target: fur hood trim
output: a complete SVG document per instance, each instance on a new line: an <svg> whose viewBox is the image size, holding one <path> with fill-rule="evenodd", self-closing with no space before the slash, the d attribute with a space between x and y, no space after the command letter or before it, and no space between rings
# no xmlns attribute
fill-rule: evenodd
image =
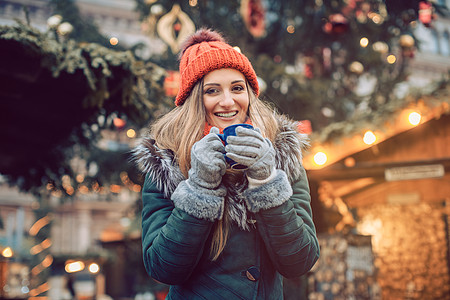
<svg viewBox="0 0 450 300"><path fill-rule="evenodd" d="M155 144L155 140L148 136L142 139L138 145L133 149L132 158L137 164L141 172L148 174L150 179L156 183L158 189L162 191L168 199L181 181L186 179L182 173L175 158L174 154L171 150L163 149L159 149ZM302 151L306 150L309 145L309 140L306 134L299 133L297 130L297 122L290 120L284 116L280 115L277 118L279 131L273 143L276 153L275 157L277 168L285 171L291 184L299 178L302 158Z"/></svg>

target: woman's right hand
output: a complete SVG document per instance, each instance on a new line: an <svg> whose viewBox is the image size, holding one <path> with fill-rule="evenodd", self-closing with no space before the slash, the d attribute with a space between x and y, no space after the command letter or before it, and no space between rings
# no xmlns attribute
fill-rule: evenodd
<svg viewBox="0 0 450 300"><path fill-rule="evenodd" d="M194 144L191 150L191 168L189 171L189 179L194 183L204 188L211 189L215 189L220 185L222 178L226 171L226 163L224 155L225 153L225 148L221 140L217 134L219 133L219 129L215 127L211 127L210 133Z"/></svg>

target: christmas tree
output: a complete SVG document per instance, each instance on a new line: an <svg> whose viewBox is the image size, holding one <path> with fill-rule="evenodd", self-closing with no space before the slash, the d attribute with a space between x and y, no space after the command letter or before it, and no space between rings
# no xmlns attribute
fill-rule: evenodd
<svg viewBox="0 0 450 300"><path fill-rule="evenodd" d="M343 0L326 1L318 0L298 0L278 1L274 0L210 1L206 0L194 1L168 1L136 0L144 23L157 23L167 14L173 13L173 8L177 6L194 21L196 28L208 27L221 31L227 37L230 44L238 46L251 60L258 75L265 83L266 88L263 96L281 111L298 120L309 119L315 131L333 122L345 120L359 111L375 110L395 97L395 87L406 79L406 67L415 50L415 39L413 33L419 14L419 1ZM177 69L176 53L172 47L166 52L150 59L157 64L173 70ZM183 19L175 17L167 31L172 31L172 35L176 37L183 31Z"/></svg>

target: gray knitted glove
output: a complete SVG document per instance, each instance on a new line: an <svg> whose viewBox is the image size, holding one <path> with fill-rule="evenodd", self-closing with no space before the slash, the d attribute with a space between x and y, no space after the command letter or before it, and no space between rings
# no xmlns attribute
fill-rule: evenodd
<svg viewBox="0 0 450 300"><path fill-rule="evenodd" d="M229 136L227 139L227 145L225 148L228 157L233 160L248 167L247 176L254 179L263 180L270 176L275 166L275 151L269 139L265 139L258 128L254 129L256 130L240 127L236 128L236 136Z"/></svg>
<svg viewBox="0 0 450 300"><path fill-rule="evenodd" d="M194 144L191 150L191 168L188 173L189 175L189 180L193 183L201 187L209 189L215 189L220 185L222 178L226 171L226 164L224 156L225 151L224 146L220 138L218 137L219 129L215 127L211 127L210 133Z"/></svg>

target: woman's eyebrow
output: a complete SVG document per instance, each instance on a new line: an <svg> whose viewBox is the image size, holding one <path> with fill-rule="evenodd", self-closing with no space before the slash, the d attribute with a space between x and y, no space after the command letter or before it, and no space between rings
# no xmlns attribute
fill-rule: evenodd
<svg viewBox="0 0 450 300"><path fill-rule="evenodd" d="M203 84L205 85L204 86L208 85L219 86L222 84L211 82L207 82ZM242 83L246 82L243 80L239 80L241 79L233 81L232 80L231 84Z"/></svg>

